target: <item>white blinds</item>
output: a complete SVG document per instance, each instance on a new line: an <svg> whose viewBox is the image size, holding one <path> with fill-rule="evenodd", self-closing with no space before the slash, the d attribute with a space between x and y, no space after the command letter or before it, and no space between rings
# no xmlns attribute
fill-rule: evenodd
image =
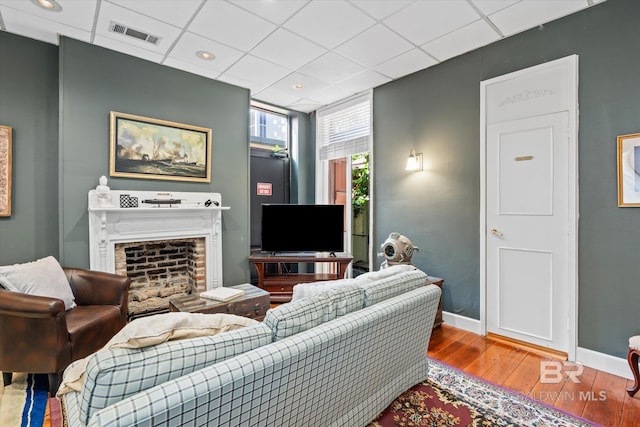
<svg viewBox="0 0 640 427"><path fill-rule="evenodd" d="M367 94L318 112L318 140L319 160L327 160L345 157L371 151L371 105L370 96Z"/></svg>

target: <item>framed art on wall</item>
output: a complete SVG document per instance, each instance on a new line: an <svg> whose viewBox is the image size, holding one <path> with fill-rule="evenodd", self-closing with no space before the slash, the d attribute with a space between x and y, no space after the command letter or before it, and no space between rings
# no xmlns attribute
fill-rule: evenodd
<svg viewBox="0 0 640 427"><path fill-rule="evenodd" d="M11 216L12 182L12 128L7 126L0 126L0 217L6 217Z"/></svg>
<svg viewBox="0 0 640 427"><path fill-rule="evenodd" d="M617 163L618 185L618 206L623 207L640 207L640 133L623 135L617 137Z"/></svg>
<svg viewBox="0 0 640 427"><path fill-rule="evenodd" d="M196 126L111 111L110 116L110 176L121 177L198 182L211 182L211 129Z"/></svg>

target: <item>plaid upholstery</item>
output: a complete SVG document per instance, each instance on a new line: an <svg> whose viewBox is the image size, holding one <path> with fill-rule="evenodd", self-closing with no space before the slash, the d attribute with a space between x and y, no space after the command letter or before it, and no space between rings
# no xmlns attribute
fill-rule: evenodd
<svg viewBox="0 0 640 427"><path fill-rule="evenodd" d="M264 319L262 322L272 329L274 342L312 328L335 317L332 300L323 293L314 296L284 304L273 309L268 310Z"/></svg>
<svg viewBox="0 0 640 427"><path fill-rule="evenodd" d="M81 396L79 418L85 425L95 412L134 394L200 369L207 366L272 342L271 329L260 323L255 325L211 336L172 341L139 349L114 349L95 353L88 363Z"/></svg>
<svg viewBox="0 0 640 427"><path fill-rule="evenodd" d="M325 291L326 296L331 299L333 305L333 309L335 313L334 317L339 317L359 309L363 308L364 300L364 289L355 285L344 285Z"/></svg>
<svg viewBox="0 0 640 427"><path fill-rule="evenodd" d="M428 371L426 352L441 291L436 285L421 287L362 310L358 310L289 337L255 349L136 394L96 413L89 422L91 426L299 426L361 426L372 420L399 394L426 377Z"/></svg>
<svg viewBox="0 0 640 427"><path fill-rule="evenodd" d="M365 280L361 281L356 280L358 285L365 290L365 307L371 306L379 302L412 290L424 285L427 278L427 274L420 270L417 269L396 274L371 282Z"/></svg>

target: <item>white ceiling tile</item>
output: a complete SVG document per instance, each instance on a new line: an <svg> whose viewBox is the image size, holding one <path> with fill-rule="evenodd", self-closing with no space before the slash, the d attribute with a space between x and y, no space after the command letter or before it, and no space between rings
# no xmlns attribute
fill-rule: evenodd
<svg viewBox="0 0 640 427"><path fill-rule="evenodd" d="M220 1L207 1L200 12L189 26L190 31L241 50L249 50L275 29L275 25L232 4Z"/></svg>
<svg viewBox="0 0 640 427"><path fill-rule="evenodd" d="M77 1L69 0L57 0L62 7L61 12L54 12L43 9L37 6L30 1L26 0L1 0L0 4L9 8L27 13L36 17L43 18L44 20L59 23L68 26L87 31L91 31L96 8L96 0ZM41 28L45 29L49 24L46 24ZM1 15L5 16L4 11ZM35 23L31 25L35 26Z"/></svg>
<svg viewBox="0 0 640 427"><path fill-rule="evenodd" d="M344 1L334 0L324 0L309 3L297 14L284 24L284 27L327 48L331 49L349 39L375 23L373 19Z"/></svg>
<svg viewBox="0 0 640 427"><path fill-rule="evenodd" d="M339 85L347 90L357 93L381 85L392 80L372 70L367 70L340 82Z"/></svg>
<svg viewBox="0 0 640 427"><path fill-rule="evenodd" d="M344 57L333 52L329 52L299 69L301 73L311 76L330 84L344 79L352 75L363 71L364 67Z"/></svg>
<svg viewBox="0 0 640 427"><path fill-rule="evenodd" d="M311 61L327 52L327 50L294 34L289 31L283 29L279 29L250 51L252 54L269 61L280 64L285 67L295 69Z"/></svg>
<svg viewBox="0 0 640 427"><path fill-rule="evenodd" d="M411 49L415 46L381 24L377 24L356 37L335 49L335 51L362 64L369 66L374 66Z"/></svg>
<svg viewBox="0 0 640 427"><path fill-rule="evenodd" d="M329 86L328 84L314 78L297 73L292 73L272 85L272 87L286 93L288 93L299 98L308 97L308 94L319 91ZM300 85L301 87L297 89L296 85Z"/></svg>
<svg viewBox="0 0 640 427"><path fill-rule="evenodd" d="M281 106L286 106L295 102L301 99L288 93L272 87L270 87L252 95L255 99L266 102L276 105Z"/></svg>
<svg viewBox="0 0 640 427"><path fill-rule="evenodd" d="M179 28L151 18L141 14L110 3L103 2L101 5L96 30L96 34L144 49L159 53L165 53L170 46L174 43L181 31ZM113 22L127 26L133 29L159 37L160 39L157 45L122 34L109 31L111 22Z"/></svg>
<svg viewBox="0 0 640 427"><path fill-rule="evenodd" d="M180 27L186 25L198 9L202 0L182 0L178 1L154 0L135 1L127 0L106 0L106 1L148 16L155 19Z"/></svg>
<svg viewBox="0 0 640 427"><path fill-rule="evenodd" d="M217 80L234 85L240 87L250 89L251 93L255 93L264 88L264 85L261 85L251 82L232 76L228 74L221 74L217 79Z"/></svg>
<svg viewBox="0 0 640 427"><path fill-rule="evenodd" d="M323 105L316 103L312 101L303 99L293 103L286 105L290 109L306 113L309 113L317 109Z"/></svg>
<svg viewBox="0 0 640 427"><path fill-rule="evenodd" d="M381 20L396 12L412 2L408 0L378 0L374 1L368 0L355 0L350 2L376 19Z"/></svg>
<svg viewBox="0 0 640 427"><path fill-rule="evenodd" d="M419 49L416 48L376 66L374 69L380 73L394 79L404 76L429 67L439 62Z"/></svg>
<svg viewBox="0 0 640 427"><path fill-rule="evenodd" d="M174 68L182 70L195 74L210 78L215 79L221 74L219 71L209 68L196 65L191 63L185 62L175 58L168 58L162 63L165 65Z"/></svg>
<svg viewBox="0 0 640 427"><path fill-rule="evenodd" d="M237 62L225 72L225 74L244 80L260 85L264 88L266 86L274 83L292 72L291 70L280 66L268 61L250 55L246 55Z"/></svg>
<svg viewBox="0 0 640 427"><path fill-rule="evenodd" d="M91 33L77 28L56 22L48 21L39 17L30 15L19 10L0 6L0 11L8 31L30 38L57 45L59 43L58 34L66 36L86 42L90 42Z"/></svg>
<svg viewBox="0 0 640 427"><path fill-rule="evenodd" d="M463 1L439 0L431 0L429 1L418 1L414 3L383 21L388 26L417 45L421 45L481 18L470 5Z"/></svg>
<svg viewBox="0 0 640 427"><path fill-rule="evenodd" d="M420 47L441 61L448 59L473 50L491 43L500 39L500 37L493 28L490 27L484 20L480 20L457 30Z"/></svg>
<svg viewBox="0 0 640 427"><path fill-rule="evenodd" d="M522 0L470 0L484 15L489 15L514 4Z"/></svg>
<svg viewBox="0 0 640 427"><path fill-rule="evenodd" d="M179 39L169 54L169 57L201 67L208 68L222 72L232 65L244 55L243 52L210 40L201 36L186 31ZM206 51L211 53L215 56L213 60L203 60L195 54L199 51Z"/></svg>
<svg viewBox="0 0 640 427"><path fill-rule="evenodd" d="M332 85L317 91L311 91L308 95L309 99L318 103L321 105L326 105L348 97L355 93L339 85Z"/></svg>
<svg viewBox="0 0 640 427"><path fill-rule="evenodd" d="M97 35L94 40L95 45L99 46L125 54L158 63L162 60L163 54L151 51L132 45L123 42L118 40Z"/></svg>
<svg viewBox="0 0 640 427"><path fill-rule="evenodd" d="M489 19L507 36L529 29L575 12L584 8L587 0L558 0L552 1L524 0L509 7L489 16Z"/></svg>
<svg viewBox="0 0 640 427"><path fill-rule="evenodd" d="M265 19L279 25L283 23L304 6L308 0L267 1L245 0L231 0L232 3Z"/></svg>

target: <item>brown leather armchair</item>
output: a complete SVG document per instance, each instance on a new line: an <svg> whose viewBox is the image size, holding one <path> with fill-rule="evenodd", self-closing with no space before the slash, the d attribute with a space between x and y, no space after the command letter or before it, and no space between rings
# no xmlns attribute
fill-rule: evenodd
<svg viewBox="0 0 640 427"><path fill-rule="evenodd" d="M4 385L11 384L12 372L43 373L48 374L50 395L54 396L60 384L63 370L72 362L85 357L103 347L127 322L128 296L130 281L128 277L96 271L63 267L78 306L66 312L62 299L29 295L0 289L0 369L3 373Z"/></svg>

